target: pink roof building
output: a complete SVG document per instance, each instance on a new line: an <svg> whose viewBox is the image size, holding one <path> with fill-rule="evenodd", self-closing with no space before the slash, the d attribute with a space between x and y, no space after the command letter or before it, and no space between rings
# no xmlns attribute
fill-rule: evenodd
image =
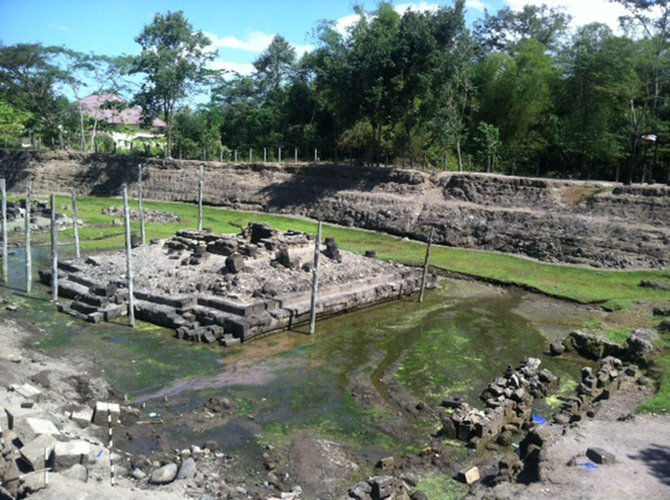
<svg viewBox="0 0 670 500"><path fill-rule="evenodd" d="M120 96L113 94L109 94L97 95L93 94L79 101L84 113L100 121L116 125L129 125L140 126L142 110L138 106L130 107ZM167 125L163 120L157 119L153 119L151 126L158 128L163 128Z"/></svg>

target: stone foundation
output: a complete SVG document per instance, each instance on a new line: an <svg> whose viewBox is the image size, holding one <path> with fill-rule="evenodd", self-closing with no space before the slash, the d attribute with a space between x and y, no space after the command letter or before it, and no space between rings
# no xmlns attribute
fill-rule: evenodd
<svg viewBox="0 0 670 500"><path fill-rule="evenodd" d="M222 235L204 231L179 231L175 237L160 243L133 248L134 274L134 312L135 318L175 330L180 339L229 345L308 322L311 307L312 262L315 242L309 234L290 231L282 234L264 225L251 224L238 235ZM418 291L421 284L421 270L390 262L384 262L339 250L334 239L330 238L322 249L316 310L318 319L410 295ZM128 302L125 274L125 253L116 252L83 259L59 263L59 296L73 300L59 305L59 310L92 322L109 321L127 314ZM39 273L44 284L51 284L50 271ZM434 287L437 277L429 276L427 287Z"/></svg>

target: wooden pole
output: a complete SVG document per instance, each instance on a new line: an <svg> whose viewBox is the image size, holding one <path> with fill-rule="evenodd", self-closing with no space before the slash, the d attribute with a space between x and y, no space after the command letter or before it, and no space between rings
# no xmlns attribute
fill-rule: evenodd
<svg viewBox="0 0 670 500"><path fill-rule="evenodd" d="M422 303L424 295L427 277L432 244L434 233L434 227L431 227L431 230L427 247L424 264L422 276L421 286L419 298L419 303Z"/></svg>
<svg viewBox="0 0 670 500"><path fill-rule="evenodd" d="M199 191L198 198L198 230L201 231L202 229L202 221L203 215L202 213L203 209L202 205L203 201L204 177L204 165L200 165L200 170Z"/></svg>
<svg viewBox="0 0 670 500"><path fill-rule="evenodd" d="M249 163L252 163L253 153L251 147L249 150Z"/></svg>
<svg viewBox="0 0 670 500"><path fill-rule="evenodd" d="M27 180L26 197L25 220L25 261L26 283L26 293L31 293L32 278L31 247L31 202L31 186L32 180L30 174Z"/></svg>
<svg viewBox="0 0 670 500"><path fill-rule="evenodd" d="M145 221L143 205L143 180L142 182L143 174L143 168L142 164L138 164L138 199L140 220L141 232L141 241L142 245L146 245L146 238Z"/></svg>
<svg viewBox="0 0 670 500"><path fill-rule="evenodd" d="M297 163L298 161L298 147L294 148L294 162Z"/></svg>
<svg viewBox="0 0 670 500"><path fill-rule="evenodd" d="M318 289L318 271L319 267L320 245L322 234L322 222L318 221L318 228L317 237L315 243L313 278L311 298L310 321L310 327L309 334L312 335L315 333L316 316L316 301Z"/></svg>
<svg viewBox="0 0 670 500"><path fill-rule="evenodd" d="M234 150L234 163L237 163L238 161L238 155L237 150Z"/></svg>
<svg viewBox="0 0 670 500"><path fill-rule="evenodd" d="M267 149L265 146L263 149L263 162L266 163L267 161Z"/></svg>
<svg viewBox="0 0 670 500"><path fill-rule="evenodd" d="M2 250L1 254L2 262L2 279L5 284L8 280L8 244L7 237L8 233L7 228L7 215L6 192L6 181L4 178L0 180L0 190L2 198L1 203L2 241Z"/></svg>
<svg viewBox="0 0 670 500"><path fill-rule="evenodd" d="M80 257L80 243L78 230L78 226L77 203L76 194L74 188L71 191L72 206L73 226L74 237L75 245L75 256L78 260Z"/></svg>
<svg viewBox="0 0 670 500"><path fill-rule="evenodd" d="M135 324L134 311L133 274L131 244L130 225L130 217L128 199L127 185L124 182L123 187L124 215L125 221L126 256L127 272L128 304L128 311L130 326L134 327Z"/></svg>
<svg viewBox="0 0 670 500"><path fill-rule="evenodd" d="M316 163L318 159L317 149L315 147L314 152L314 162Z"/></svg>
<svg viewBox="0 0 670 500"><path fill-rule="evenodd" d="M282 155L282 149L280 146L278 149L278 163L281 163Z"/></svg>
<svg viewBox="0 0 670 500"><path fill-rule="evenodd" d="M56 206L56 197L52 193L51 198L51 256L52 286L52 301L57 303L58 297L58 261L57 238Z"/></svg>

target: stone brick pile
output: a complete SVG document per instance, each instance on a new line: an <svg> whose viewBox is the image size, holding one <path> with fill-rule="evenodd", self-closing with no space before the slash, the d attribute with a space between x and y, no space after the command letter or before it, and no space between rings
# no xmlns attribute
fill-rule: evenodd
<svg viewBox="0 0 670 500"><path fill-rule="evenodd" d="M520 363L515 370L509 365L503 376L496 378L482 393L481 398L487 403L484 410L473 408L466 402L444 402L443 405L451 409L443 415L441 433L449 438L468 442L469 447L480 448L493 441L508 445L514 434L527 426L532 421L531 406L535 398L544 398L548 391L558 385L558 378L546 369L539 369L540 359L528 358Z"/></svg>

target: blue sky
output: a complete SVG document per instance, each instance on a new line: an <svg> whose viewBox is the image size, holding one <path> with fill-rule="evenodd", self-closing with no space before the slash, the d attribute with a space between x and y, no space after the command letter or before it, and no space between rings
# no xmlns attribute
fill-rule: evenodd
<svg viewBox="0 0 670 500"><path fill-rule="evenodd" d="M63 45L74 50L108 55L137 54L139 46L133 40L152 19L155 13L182 10L194 28L208 34L219 52L215 67L235 70L245 74L251 71L251 63L269 43L275 34L280 34L296 47L298 54L310 49L312 43L311 32L321 19L340 21L341 27L354 18L353 5L362 4L366 10L374 10L378 0L249 0L245 1L215 0L0 0L0 41L6 45L21 43L39 42L45 45ZM506 4L517 10L527 3L545 3L552 6L562 5L574 16L576 25L598 20L613 25L621 12L618 6L603 0L545 0L538 2L531 0L467 0L469 22L482 15L485 7L493 13ZM392 3L401 10L412 4L423 9L438 5L451 5L453 1L437 2L428 1L408 3L409 0L399 0Z"/></svg>

